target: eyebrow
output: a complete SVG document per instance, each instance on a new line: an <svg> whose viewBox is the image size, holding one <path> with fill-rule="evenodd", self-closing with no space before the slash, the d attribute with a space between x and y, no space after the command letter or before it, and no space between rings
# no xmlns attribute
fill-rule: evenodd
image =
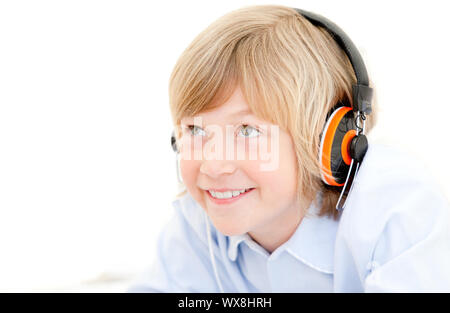
<svg viewBox="0 0 450 313"><path fill-rule="evenodd" d="M241 116L247 116L252 114L250 110L247 108L243 108L243 109L236 111L228 115L229 118L233 120ZM190 116L192 117L184 117L189 120L189 121L195 117Z"/></svg>

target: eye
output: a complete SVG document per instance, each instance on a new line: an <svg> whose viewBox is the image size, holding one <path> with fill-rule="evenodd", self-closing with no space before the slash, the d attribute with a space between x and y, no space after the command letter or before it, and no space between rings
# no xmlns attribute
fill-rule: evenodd
<svg viewBox="0 0 450 313"><path fill-rule="evenodd" d="M242 126L239 131L239 134L242 134L243 138L244 137L250 138L258 136L260 134L259 130L254 127L253 127L249 125L242 125Z"/></svg>
<svg viewBox="0 0 450 313"><path fill-rule="evenodd" d="M187 130L190 134L191 135L195 136L199 135L204 136L206 135L206 132L202 129L199 127L195 125L189 125L185 128L187 128Z"/></svg>

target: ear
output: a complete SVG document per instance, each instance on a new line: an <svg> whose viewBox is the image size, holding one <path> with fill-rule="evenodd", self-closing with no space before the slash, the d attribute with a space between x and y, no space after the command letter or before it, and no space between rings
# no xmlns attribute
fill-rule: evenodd
<svg viewBox="0 0 450 313"><path fill-rule="evenodd" d="M177 153L179 152L177 146L176 138L175 135L174 131L172 131L171 138L171 145L174 152Z"/></svg>

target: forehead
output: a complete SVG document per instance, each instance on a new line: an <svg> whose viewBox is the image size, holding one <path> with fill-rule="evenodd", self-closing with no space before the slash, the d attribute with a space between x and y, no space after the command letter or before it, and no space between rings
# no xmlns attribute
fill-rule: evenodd
<svg viewBox="0 0 450 313"><path fill-rule="evenodd" d="M228 100L222 104L218 106L214 106L213 108L199 113L194 116L186 117L182 118L181 122L192 121L194 117L201 117L202 119L219 121L230 120L247 116L254 116L250 109L250 108L243 95L239 86L233 92Z"/></svg>

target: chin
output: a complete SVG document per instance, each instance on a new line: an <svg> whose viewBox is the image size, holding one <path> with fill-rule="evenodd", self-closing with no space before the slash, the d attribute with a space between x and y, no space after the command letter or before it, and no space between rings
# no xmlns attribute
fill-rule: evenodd
<svg viewBox="0 0 450 313"><path fill-rule="evenodd" d="M226 236L232 236L245 234L248 230L244 227L241 226L243 225L234 225L231 223L221 223L217 224L217 223L213 221L213 223L217 230L221 233Z"/></svg>

